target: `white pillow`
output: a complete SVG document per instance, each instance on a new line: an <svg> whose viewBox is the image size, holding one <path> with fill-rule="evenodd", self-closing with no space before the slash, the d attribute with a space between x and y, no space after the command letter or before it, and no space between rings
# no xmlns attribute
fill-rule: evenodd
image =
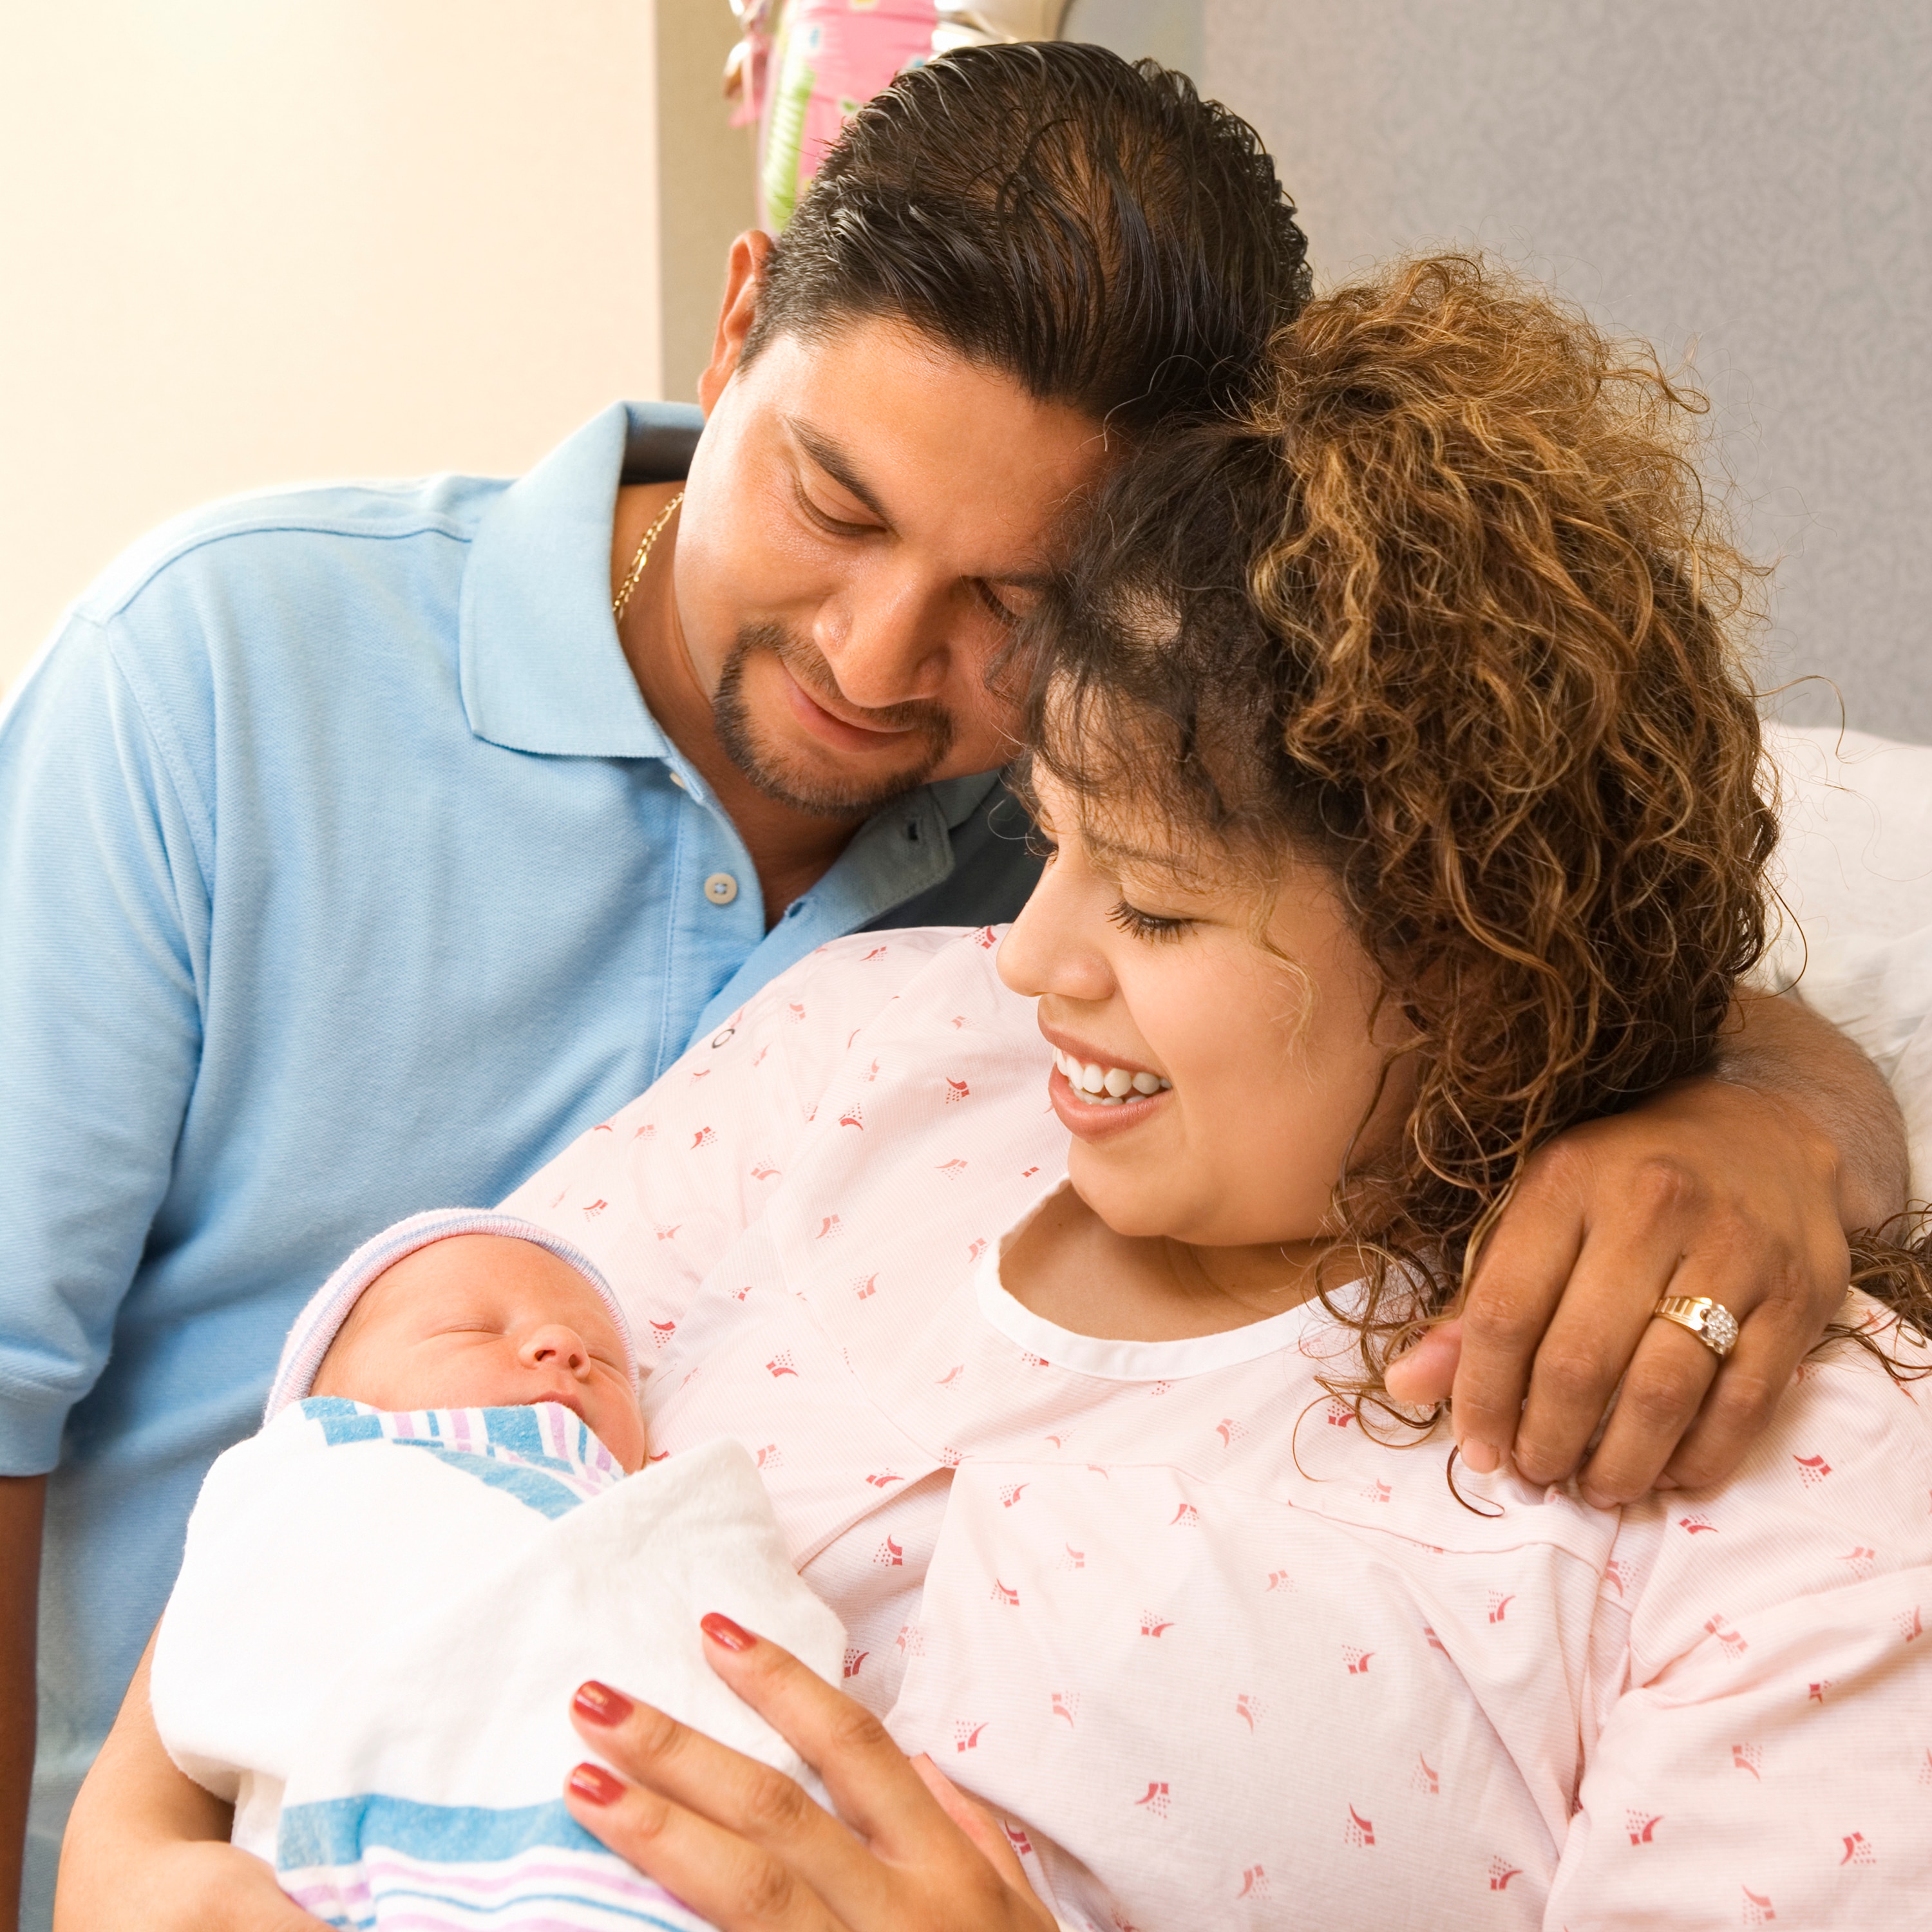
<svg viewBox="0 0 1932 1932"><path fill-rule="evenodd" d="M1876 1063L1898 1096L1911 1145L1913 1198L1932 1194L1932 749L1830 727L1796 728L1766 725L1766 756L1776 770L1782 836L1772 870L1789 914L1754 982L1779 989L1794 986L1804 1000L1845 1031Z"/></svg>

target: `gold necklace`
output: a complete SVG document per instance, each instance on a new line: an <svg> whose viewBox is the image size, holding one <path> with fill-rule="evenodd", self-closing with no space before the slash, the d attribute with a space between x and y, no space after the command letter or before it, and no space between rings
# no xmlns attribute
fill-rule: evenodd
<svg viewBox="0 0 1932 1932"><path fill-rule="evenodd" d="M681 503L685 493L681 490L671 499L662 512L644 534L621 586L612 602L614 622L620 623L645 567L654 543Z"/></svg>

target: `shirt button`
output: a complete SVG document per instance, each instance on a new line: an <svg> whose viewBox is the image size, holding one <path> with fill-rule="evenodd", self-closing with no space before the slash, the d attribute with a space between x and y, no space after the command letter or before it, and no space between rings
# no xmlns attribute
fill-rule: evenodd
<svg viewBox="0 0 1932 1932"><path fill-rule="evenodd" d="M738 881L729 873L718 872L711 875L704 881L704 890L706 896L712 904L721 906L728 905L734 901L739 892Z"/></svg>
<svg viewBox="0 0 1932 1932"><path fill-rule="evenodd" d="M670 772L671 782L680 789L688 789L687 782L681 774L674 770Z"/></svg>

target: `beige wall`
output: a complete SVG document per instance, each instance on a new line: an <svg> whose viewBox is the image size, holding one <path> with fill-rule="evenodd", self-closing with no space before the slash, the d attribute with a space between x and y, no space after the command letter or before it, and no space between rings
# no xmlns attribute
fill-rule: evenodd
<svg viewBox="0 0 1932 1932"><path fill-rule="evenodd" d="M721 88L724 61L738 35L728 0L664 0L658 8L657 38L663 395L671 400L694 400L698 377L710 358L730 242L755 222L752 130L733 128Z"/></svg>
<svg viewBox="0 0 1932 1932"><path fill-rule="evenodd" d="M69 599L128 542L162 518L215 495L295 478L457 470L518 471L612 397L660 392L653 0L40 0L0 10L0 687L12 682Z"/></svg>

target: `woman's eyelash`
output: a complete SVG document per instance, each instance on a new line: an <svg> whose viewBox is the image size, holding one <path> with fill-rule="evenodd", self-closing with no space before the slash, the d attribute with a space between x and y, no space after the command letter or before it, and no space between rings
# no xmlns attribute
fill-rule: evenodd
<svg viewBox="0 0 1932 1932"><path fill-rule="evenodd" d="M1117 927L1136 938L1159 940L1174 938L1191 926L1192 921L1144 913L1123 899L1117 902L1107 916Z"/></svg>

